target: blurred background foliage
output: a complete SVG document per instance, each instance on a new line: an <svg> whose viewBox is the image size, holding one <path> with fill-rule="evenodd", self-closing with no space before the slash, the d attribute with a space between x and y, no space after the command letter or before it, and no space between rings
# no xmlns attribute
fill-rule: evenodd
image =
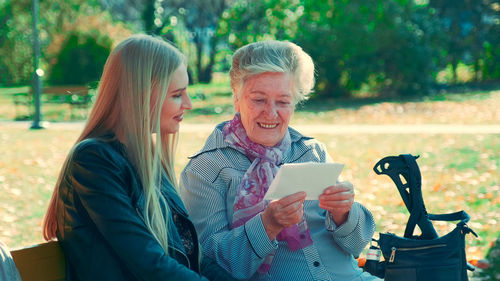
<svg viewBox="0 0 500 281"><path fill-rule="evenodd" d="M369 96L401 96L424 95L444 85L463 83L487 83L500 81L500 0L385 0L375 1L353 0L264 0L260 1L238 0L68 0L40 0L40 37L42 44L41 68L45 70L44 81L49 84L85 84L99 79L105 60L113 46L131 34L140 32L158 35L176 44L188 56L191 81L195 83L211 83L214 72L228 72L232 51L245 44L266 39L290 40L296 43L312 56L317 68L316 98ZM0 86L30 85L32 75L31 0L0 0ZM465 69L468 74L466 78L460 75L460 69Z"/></svg>
<svg viewBox="0 0 500 281"><path fill-rule="evenodd" d="M106 35L100 33L96 30L90 33L72 32L68 34L66 41L65 41L55 59L55 63L51 65L50 74L48 81L51 85L84 85L90 82L99 80L102 73L102 69L111 50L112 43L110 38Z"/></svg>

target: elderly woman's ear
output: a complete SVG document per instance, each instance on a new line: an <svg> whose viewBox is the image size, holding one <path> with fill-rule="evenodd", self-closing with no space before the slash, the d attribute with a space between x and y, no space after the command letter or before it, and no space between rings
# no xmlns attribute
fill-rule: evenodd
<svg viewBox="0 0 500 281"><path fill-rule="evenodd" d="M235 94L233 98L233 104L236 112L240 112L239 97Z"/></svg>

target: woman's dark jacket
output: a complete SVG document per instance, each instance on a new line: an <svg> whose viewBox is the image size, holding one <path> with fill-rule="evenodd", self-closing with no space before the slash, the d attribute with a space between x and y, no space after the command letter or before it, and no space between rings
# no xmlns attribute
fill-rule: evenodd
<svg viewBox="0 0 500 281"><path fill-rule="evenodd" d="M176 191L166 177L162 178L161 192L170 207L170 214L166 219L169 231L169 254L167 255L145 225L144 197L139 179L135 170L127 158L123 145L112 137L105 139L88 139L78 144L75 149L69 166L60 185L57 209L58 237L66 256L68 280L183 280L207 280L199 274L200 270L198 255L199 251L197 237L194 227L188 217L184 206ZM182 223L182 230L192 233L193 254L188 258L180 236L171 214L177 214L177 226ZM211 269L212 264L201 270L216 273L220 270Z"/></svg>

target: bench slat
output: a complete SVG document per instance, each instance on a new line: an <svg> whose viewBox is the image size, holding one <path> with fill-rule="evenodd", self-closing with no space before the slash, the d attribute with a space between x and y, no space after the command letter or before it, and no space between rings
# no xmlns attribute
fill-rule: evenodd
<svg viewBox="0 0 500 281"><path fill-rule="evenodd" d="M92 103L92 95L89 93L90 87L85 85L61 85L59 86L49 86L43 87L41 97L42 103L67 104L71 107L71 117L74 117L74 111L78 109L88 109ZM22 93L17 93L12 95L16 111L16 119L27 116L31 116L33 109L33 89L31 86L28 92ZM21 114L23 108L27 108L27 114Z"/></svg>
<svg viewBox="0 0 500 281"><path fill-rule="evenodd" d="M42 95L44 94L61 95L65 95L78 94L87 95L90 88L88 86L68 85L64 85L62 86L51 86L43 87L42 91ZM33 93L33 88L30 88L30 95L34 94Z"/></svg>
<svg viewBox="0 0 500 281"><path fill-rule="evenodd" d="M65 261L64 253L58 242L54 241L49 242L36 245L29 247L11 251L11 254L17 267L23 281L53 281L66 280Z"/></svg>

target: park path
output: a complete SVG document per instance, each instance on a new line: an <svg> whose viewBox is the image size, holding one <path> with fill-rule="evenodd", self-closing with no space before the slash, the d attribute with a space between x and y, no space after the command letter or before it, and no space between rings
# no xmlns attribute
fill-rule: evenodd
<svg viewBox="0 0 500 281"><path fill-rule="evenodd" d="M303 125L292 125L292 127L305 134L500 134L500 125L483 125L443 124L405 124L383 125L365 125L361 124L357 125L333 125L325 124ZM192 133L196 132L205 133L211 132L216 124L196 124L184 122L181 125L181 132ZM47 129L51 129L82 130L84 122L58 122L56 123L47 123ZM31 121L0 121L0 130L2 127L19 128L30 128Z"/></svg>

